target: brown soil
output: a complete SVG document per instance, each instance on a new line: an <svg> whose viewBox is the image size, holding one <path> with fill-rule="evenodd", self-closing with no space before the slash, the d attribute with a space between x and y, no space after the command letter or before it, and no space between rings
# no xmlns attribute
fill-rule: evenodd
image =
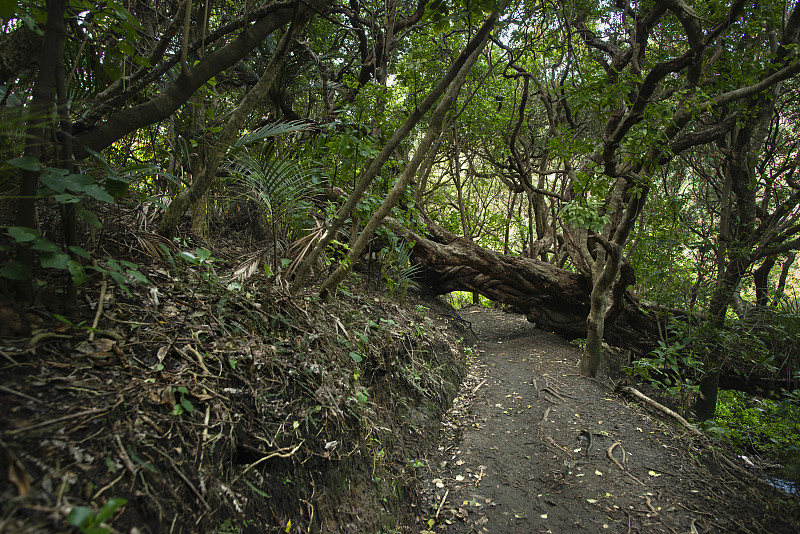
<svg viewBox="0 0 800 534"><path fill-rule="evenodd" d="M650 533L758 532L791 533L800 531L800 503L723 462L719 446L694 436L669 418L614 392L610 379L591 380L576 374L581 349L528 323L521 316L473 306L462 311L480 340L469 374L443 424L443 438L437 454L431 459L423 506L414 532L469 533L601 532Z"/></svg>

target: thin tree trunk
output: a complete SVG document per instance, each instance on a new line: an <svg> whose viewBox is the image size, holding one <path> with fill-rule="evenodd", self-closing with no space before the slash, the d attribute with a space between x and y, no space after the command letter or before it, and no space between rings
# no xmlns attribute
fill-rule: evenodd
<svg viewBox="0 0 800 534"><path fill-rule="evenodd" d="M769 302L769 275L777 260L778 259L774 256L765 259L761 265L753 271L754 282L756 294L756 304L759 306L766 306Z"/></svg>
<svg viewBox="0 0 800 534"><path fill-rule="evenodd" d="M476 49L484 45L501 13L496 11L491 14L435 87L412 112L402 126L398 128L366 170L362 174L354 189L345 202L339 209L325 232L302 262L291 285L291 290L296 291L304 285L311 268L324 249L330 244L338 231L350 216L368 188L401 141L406 138L411 131L452 83L464 64ZM504 0L500 11L504 10L511 0Z"/></svg>
<svg viewBox="0 0 800 534"><path fill-rule="evenodd" d="M516 201L517 193L511 192L509 194L507 217L504 233L504 254L509 254L510 250L510 231L511 221L513 216L514 206Z"/></svg>
<svg viewBox="0 0 800 534"><path fill-rule="evenodd" d="M457 200L462 230L462 234L466 240L472 242L468 221L468 215L464 200L463 185L461 175L460 147L458 141L458 134L457 130L454 126L452 130L453 136L453 154L450 161L452 168L452 174L457 194ZM472 303L476 305L480 303L480 297L478 292L472 292Z"/></svg>
<svg viewBox="0 0 800 534"><path fill-rule="evenodd" d="M74 170L72 131L72 125L69 115L68 103L63 52L57 56L56 74L58 127L57 137L60 149L59 165L71 174ZM64 247L73 261L78 261L78 256L72 251L71 247L76 246L78 237L75 207L73 203L61 204L61 213L63 224ZM72 313L77 307L77 291L71 275L66 276L65 312Z"/></svg>
<svg viewBox="0 0 800 534"><path fill-rule="evenodd" d="M348 254L348 260L344 265L340 265L325 281L320 289L320 298L327 299L331 293L348 274L378 227L389 213L401 196L423 161L426 157L431 147L441 134L446 114L454 102L472 67L479 57L489 38L489 32L484 32L481 40L477 42L470 56L465 60L439 103L431 115L430 124L425 135L417 147L414 155L381 205L368 222ZM489 20L496 20L498 13L493 13Z"/></svg>
<svg viewBox="0 0 800 534"><path fill-rule="evenodd" d="M787 257L782 266L775 297L777 299L783 294L788 276L788 273L795 259L797 254L793 251L788 253Z"/></svg>
<svg viewBox="0 0 800 534"><path fill-rule="evenodd" d="M63 54L65 38L64 19L66 0L47 0L47 21L38 65L39 69L33 89L31 103L27 111L26 139L24 156L40 160L43 154L45 129L44 124L52 121L56 94L56 70L59 59ZM17 207L16 226L38 229L39 225L36 210L36 194L39 184L40 170L22 170ZM17 249L17 259L30 270L33 266L33 250L26 244L21 244ZM22 283L17 286L20 298L27 301L32 298L31 284Z"/></svg>
<svg viewBox="0 0 800 534"><path fill-rule="evenodd" d="M270 89L275 82L289 50L292 39L308 22L312 14L309 9L301 7L296 19L279 43L276 51L256 85L246 94L227 120L216 141L214 149L207 155L203 171L195 181L175 198L166 210L158 229L158 233L166 237L174 236L181 216L191 206L196 203L211 186L224 157L230 147L237 137L245 121L259 105L266 101Z"/></svg>

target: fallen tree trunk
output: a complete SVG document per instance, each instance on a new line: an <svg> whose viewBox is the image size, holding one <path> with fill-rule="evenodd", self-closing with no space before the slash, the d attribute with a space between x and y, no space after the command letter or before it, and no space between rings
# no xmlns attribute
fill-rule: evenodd
<svg viewBox="0 0 800 534"><path fill-rule="evenodd" d="M414 243L412 261L420 266L419 281L438 294L460 291L477 292L494 301L511 305L523 311L531 322L570 339L586 338L591 285L584 277L536 259L505 255L485 249L468 240L456 236L428 221L429 239L417 235L405 228L394 227ZM654 348L660 338L659 315L655 309L647 309L624 291L624 286L633 282L632 271L621 279L615 291L618 296L607 313L604 339L610 344L630 350L639 355L645 354Z"/></svg>
<svg viewBox="0 0 800 534"><path fill-rule="evenodd" d="M477 292L494 301L514 306L524 312L529 320L543 329L552 331L568 339L586 338L591 286L584 277L536 259L510 256L488 250L447 231L430 221L426 221L429 238L419 236L395 221L386 222L395 231L414 243L412 261L421 268L416 279L432 293L441 294L457 291ZM632 271L624 271L613 291L612 305L606 316L604 341L611 345L632 351L634 359L645 355L657 346L666 331L666 324L672 316L691 321L704 320L679 309L669 309L639 300L624 289L635 282ZM761 395L773 395L781 388L791 389L798 386L797 380L773 375L768 370L749 367L735 368L739 360L731 359L721 371L720 387Z"/></svg>

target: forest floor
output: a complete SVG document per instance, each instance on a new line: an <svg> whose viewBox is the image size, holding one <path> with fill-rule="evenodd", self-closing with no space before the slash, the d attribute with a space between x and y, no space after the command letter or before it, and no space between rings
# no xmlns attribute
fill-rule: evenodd
<svg viewBox="0 0 800 534"><path fill-rule="evenodd" d="M469 307L460 311L480 340L468 375L443 424L444 431L438 453L429 460L430 471L424 490L425 503L414 532L480 533L597 532L654 533L756 532L793 533L800 531L800 500L777 491L724 461L721 447L694 435L669 418L614 391L612 376L591 380L576 373L581 350L556 336L538 329L521 316L492 309Z"/></svg>

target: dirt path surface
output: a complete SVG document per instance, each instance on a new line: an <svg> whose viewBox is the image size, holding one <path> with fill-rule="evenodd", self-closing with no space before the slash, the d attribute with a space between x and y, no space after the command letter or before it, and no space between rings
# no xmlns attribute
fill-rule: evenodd
<svg viewBox="0 0 800 534"><path fill-rule="evenodd" d="M414 531L458 533L619 532L631 533L800 532L797 500L782 496L718 461L704 439L694 437L681 427L600 383L577 374L580 349L527 323L522 316L475 307L462 310L461 317L470 322L480 341L469 375L444 424L443 440L437 456L429 460L430 471L425 482L425 505Z"/></svg>

